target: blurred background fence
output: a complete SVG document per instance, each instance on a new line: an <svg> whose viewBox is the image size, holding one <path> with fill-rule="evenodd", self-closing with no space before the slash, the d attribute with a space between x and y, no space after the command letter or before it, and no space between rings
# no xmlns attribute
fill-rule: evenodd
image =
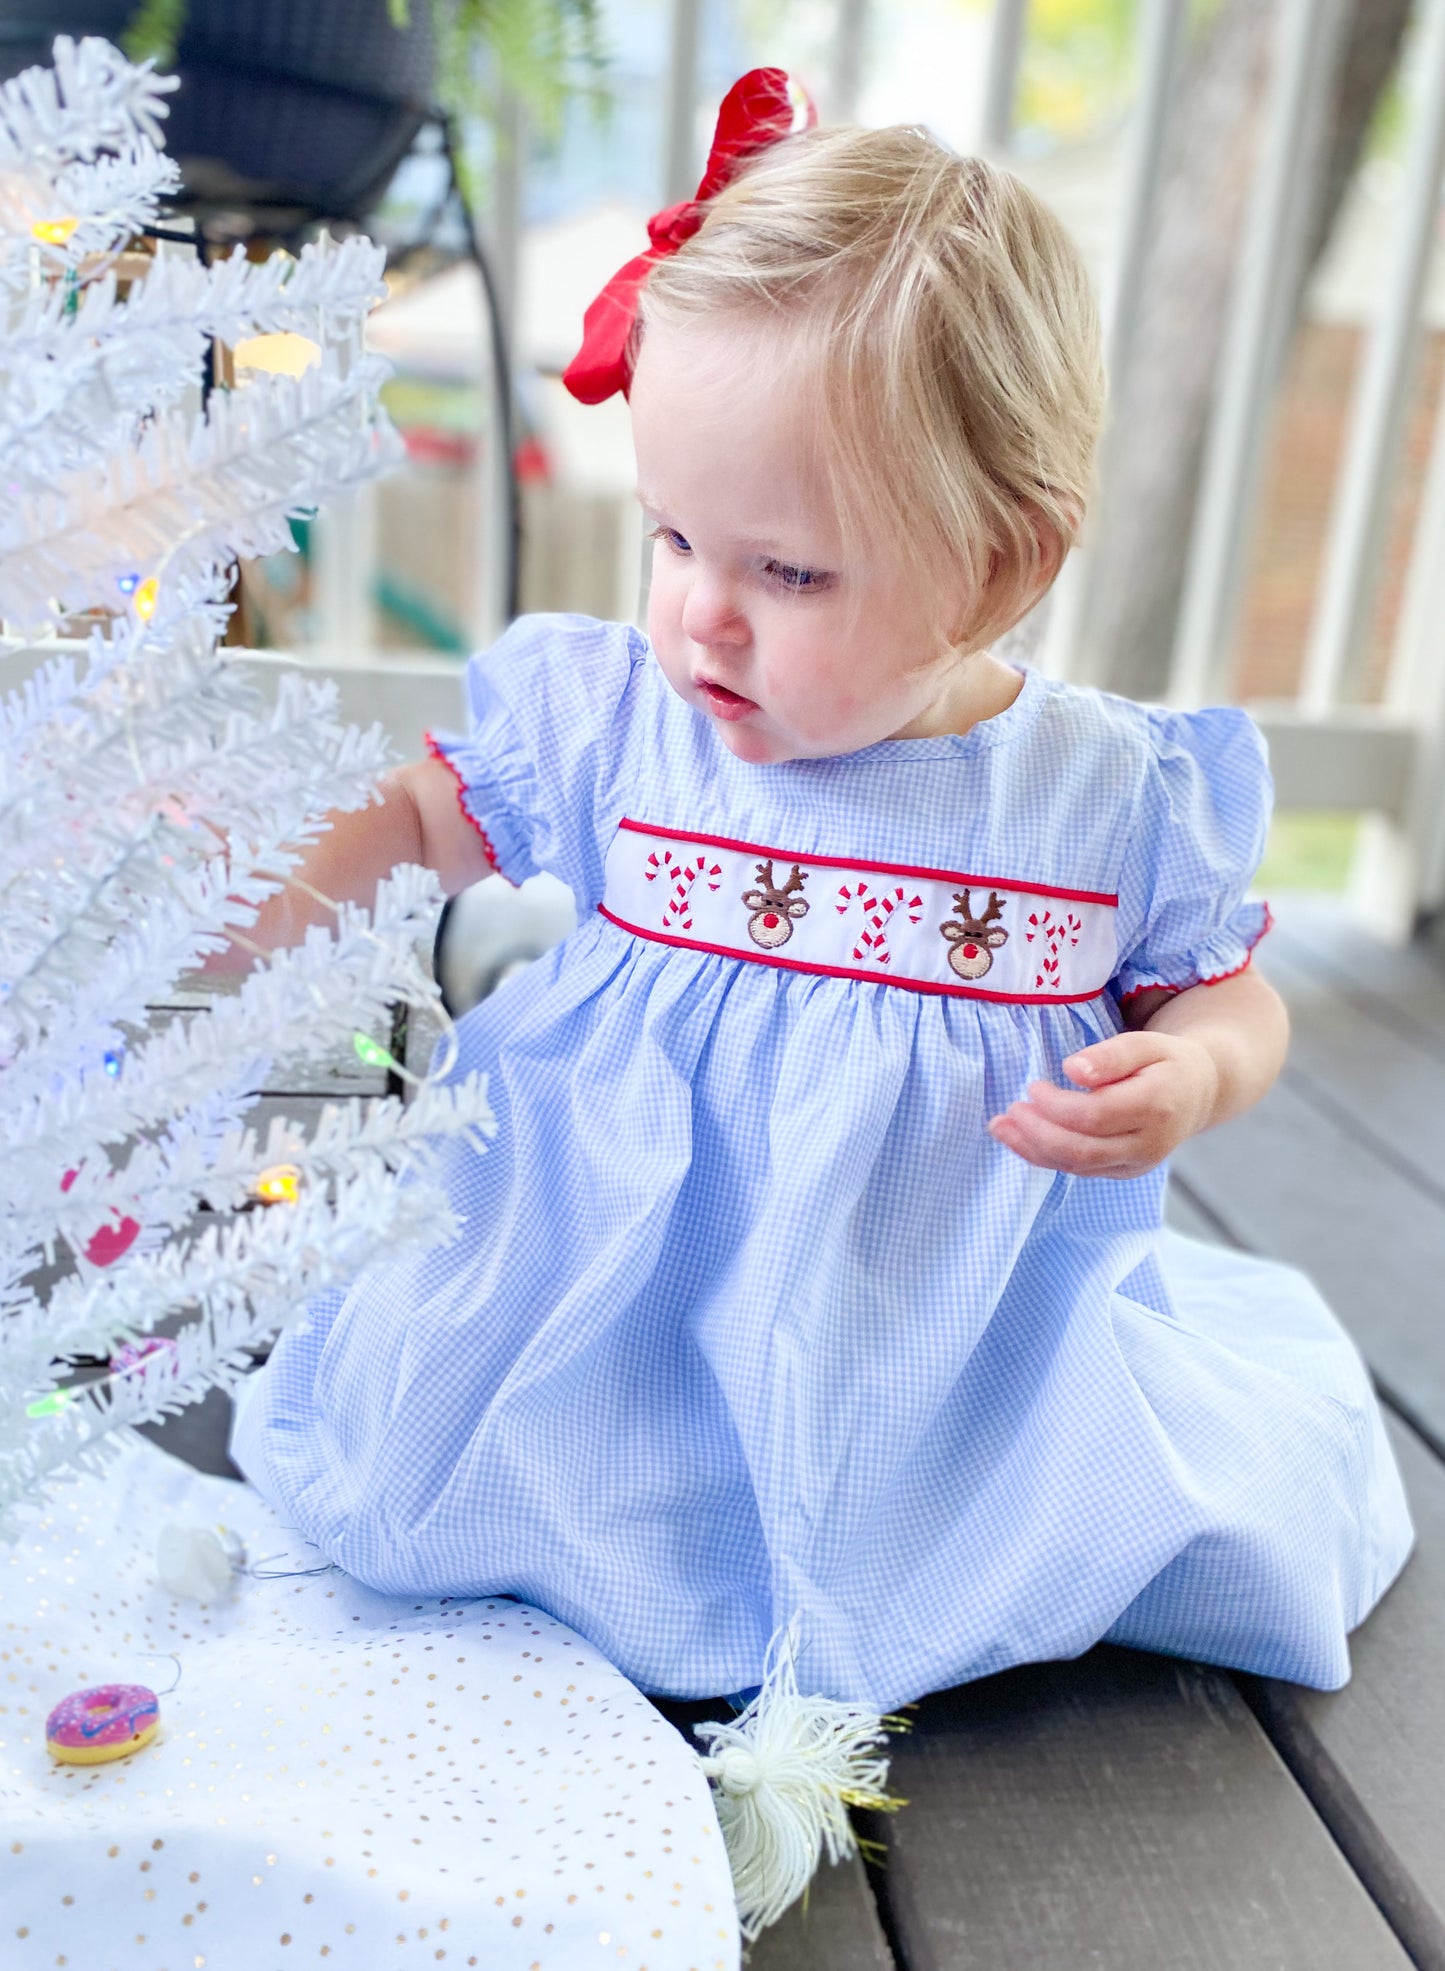
<svg viewBox="0 0 1445 1971"><path fill-rule="evenodd" d="M641 242L646 214L694 189L720 94L747 66L774 61L801 77L828 120L925 122L951 144L1008 161L1060 212L1088 259L1105 306L1113 406L1087 542L1011 648L1054 674L1184 706L1227 699L1247 704L1270 735L1281 807L1267 879L1340 891L1352 920L1398 938L1439 918L1445 902L1445 295L1439 206L1445 142L1445 0L788 0L278 0L23 0L0 16L0 68L46 59L54 32L98 31L156 48L183 76L170 136L187 178L178 229L208 253L240 239L253 251L359 225L388 243L390 297L373 318L373 340L397 365L387 400L407 443L407 469L297 532L301 554L247 567L238 590L237 640L335 669L354 714L383 717L409 748L425 724L454 720L461 659L520 606L636 616L643 563L625 407L577 407L559 384L588 299ZM243 365L305 361L304 347L239 351Z"/></svg>

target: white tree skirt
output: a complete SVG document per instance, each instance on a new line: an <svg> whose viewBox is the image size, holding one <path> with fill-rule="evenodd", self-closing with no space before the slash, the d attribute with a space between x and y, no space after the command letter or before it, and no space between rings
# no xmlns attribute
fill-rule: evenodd
<svg viewBox="0 0 1445 1971"><path fill-rule="evenodd" d="M228 1524L274 1570L314 1567L319 1559L249 1486L202 1475L136 1436L101 1478L81 1477L29 1512L18 1545L0 1549L0 1965L96 1971L262 1971L331 1959L344 1971L471 1966L486 1971L736 1971L739 1943L729 1868L706 1782L686 1741L594 1650L549 1616L507 1599L457 1602L383 1597L332 1571L306 1579L242 1580L225 1602L174 1600L154 1584L155 1530L165 1520ZM177 1672L167 1655L182 1663L179 1686L160 1698L161 1730L143 1751L90 1767L56 1765L45 1748L45 1718L67 1692L108 1682L142 1683L162 1694Z"/></svg>

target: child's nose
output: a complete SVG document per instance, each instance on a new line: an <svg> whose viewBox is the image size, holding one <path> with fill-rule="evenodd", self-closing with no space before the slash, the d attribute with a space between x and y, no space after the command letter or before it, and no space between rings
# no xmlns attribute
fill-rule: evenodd
<svg viewBox="0 0 1445 1971"><path fill-rule="evenodd" d="M739 597L731 585L706 574L696 573L689 584L682 611L682 628L689 639L701 645L746 642L749 632Z"/></svg>

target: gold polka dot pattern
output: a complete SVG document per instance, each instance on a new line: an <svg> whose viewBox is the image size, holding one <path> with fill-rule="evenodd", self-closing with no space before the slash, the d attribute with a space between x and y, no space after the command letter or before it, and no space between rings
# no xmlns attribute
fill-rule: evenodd
<svg viewBox="0 0 1445 1971"><path fill-rule="evenodd" d="M62 1964L119 1971L209 1971L330 1961L350 1971L399 1971L422 1964L448 1971L569 1971L582 1964L628 1971L738 1971L739 1943L728 1865L706 1782L688 1744L596 1651L548 1615L508 1599L422 1601L375 1594L339 1573L241 1583L233 1597L211 1605L171 1599L154 1582L155 1528L168 1519L232 1526L271 1572L317 1566L318 1558L249 1487L202 1475L137 1438L98 1476L82 1476L27 1512L21 1539L0 1558L0 1964L19 1971ZM45 1716L67 1691L125 1676L164 1691L175 1675L165 1651L182 1659L181 1683L161 1699L161 1730L147 1750L105 1766L56 1766L45 1751Z"/></svg>

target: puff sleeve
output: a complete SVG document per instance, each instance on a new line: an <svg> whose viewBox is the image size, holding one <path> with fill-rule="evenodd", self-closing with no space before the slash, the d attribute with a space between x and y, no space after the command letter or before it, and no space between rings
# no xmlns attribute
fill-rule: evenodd
<svg viewBox="0 0 1445 1971"><path fill-rule="evenodd" d="M466 683L470 723L467 735L428 734L428 749L455 773L462 810L480 831L494 865L514 885L544 870L571 887L581 911L596 905L603 888L603 859L616 817L611 811L622 776L628 726L646 660L646 643L632 627L574 615L522 616L491 647L468 660Z"/></svg>
<svg viewBox="0 0 1445 1971"><path fill-rule="evenodd" d="M1188 713L1150 709L1146 715L1146 758L1119 885L1120 963L1110 988L1121 1003L1142 990L1158 987L1176 991L1222 979L1242 970L1270 922L1268 906L1244 897L1263 852L1273 793L1263 737L1245 713L1231 707Z"/></svg>

